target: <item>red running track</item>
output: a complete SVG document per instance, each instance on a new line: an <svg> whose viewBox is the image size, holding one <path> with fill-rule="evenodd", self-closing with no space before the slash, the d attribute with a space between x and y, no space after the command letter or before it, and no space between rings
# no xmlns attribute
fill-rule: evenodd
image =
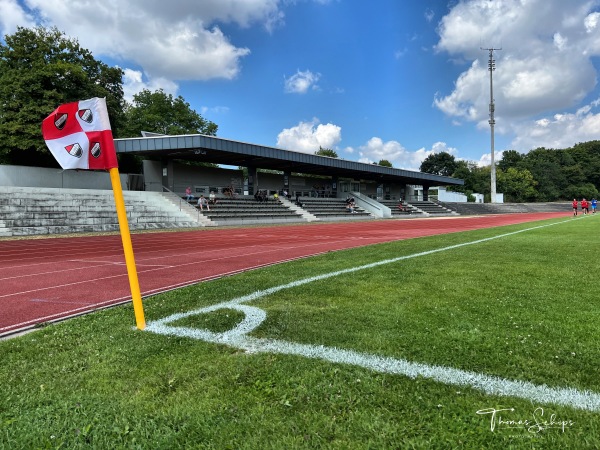
<svg viewBox="0 0 600 450"><path fill-rule="evenodd" d="M368 221L344 223L310 224L275 227L261 227L135 234L132 239L141 292L144 296L269 265L331 251L411 238L528 222L565 216L565 213L538 213L423 219ZM130 301L131 295L120 235L103 236L13 240L0 240L0 337L30 328L42 323L55 321L101 308Z"/></svg>

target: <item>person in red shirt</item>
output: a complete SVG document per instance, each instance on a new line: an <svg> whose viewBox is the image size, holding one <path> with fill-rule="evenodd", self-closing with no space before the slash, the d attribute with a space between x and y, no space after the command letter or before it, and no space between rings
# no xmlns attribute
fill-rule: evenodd
<svg viewBox="0 0 600 450"><path fill-rule="evenodd" d="M582 211L584 215L587 215L589 211L589 208L587 200L584 197L581 202Z"/></svg>
<svg viewBox="0 0 600 450"><path fill-rule="evenodd" d="M578 202L575 198L572 203L573 211L573 215L576 216L577 216L578 206Z"/></svg>

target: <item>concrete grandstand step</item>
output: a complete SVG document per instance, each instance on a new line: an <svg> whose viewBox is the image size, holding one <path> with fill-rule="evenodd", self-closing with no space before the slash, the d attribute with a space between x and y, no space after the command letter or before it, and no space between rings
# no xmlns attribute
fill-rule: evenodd
<svg viewBox="0 0 600 450"><path fill-rule="evenodd" d="M428 201L411 201L410 204L413 207L426 214L431 215L440 216L444 216L459 215L454 211L434 202Z"/></svg>
<svg viewBox="0 0 600 450"><path fill-rule="evenodd" d="M281 197L280 200L283 205L292 211L294 211L302 217L306 221L310 222L319 220L318 218L296 204L284 197Z"/></svg>
<svg viewBox="0 0 600 450"><path fill-rule="evenodd" d="M3 220L0 220L0 237L4 237L11 236L12 234L9 228L8 228Z"/></svg>
<svg viewBox="0 0 600 450"><path fill-rule="evenodd" d="M444 205L462 215L502 214L513 213L548 212L564 212L568 214L572 212L571 202L551 202L529 203L478 203L470 202L466 203L450 202L445 202Z"/></svg>
<svg viewBox="0 0 600 450"><path fill-rule="evenodd" d="M24 188L0 187L0 197L4 200L0 206L0 211L4 219L5 235L18 236L41 234L69 233L119 230L119 226L113 192L104 190L66 189L47 188L42 191L32 188ZM192 209L193 214L184 212L167 201L158 192L137 192L125 191L123 194L129 226L131 230L147 229L192 227L205 226L208 219L204 219Z"/></svg>
<svg viewBox="0 0 600 450"><path fill-rule="evenodd" d="M171 206L169 207L180 211L181 213L186 215L190 220L199 222L200 226L216 226L209 218L204 216L191 204L180 197L176 194L172 192L162 192L160 195L164 201L165 201Z"/></svg>
<svg viewBox="0 0 600 450"><path fill-rule="evenodd" d="M219 199L216 204L210 205L210 210L204 209L198 211L202 216L208 218L214 223L220 225L243 224L291 223L298 222L303 222L307 220L295 209L291 209L288 204L278 201L271 200L266 202L259 202L251 196L232 199L226 198ZM194 206L198 209L194 202L187 202Z"/></svg>
<svg viewBox="0 0 600 450"><path fill-rule="evenodd" d="M319 220L323 221L332 220L330 221L341 220L356 220L357 218L366 219L370 219L374 217L369 212L365 211L361 208L356 208L357 213L351 213L346 210L346 200L339 198L323 198L301 197L299 200L302 205L302 209L308 212Z"/></svg>

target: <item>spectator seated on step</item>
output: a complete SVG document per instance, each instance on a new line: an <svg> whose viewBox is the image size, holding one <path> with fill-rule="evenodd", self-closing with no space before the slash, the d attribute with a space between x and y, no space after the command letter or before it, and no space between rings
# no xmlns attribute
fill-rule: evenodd
<svg viewBox="0 0 600 450"><path fill-rule="evenodd" d="M187 186L185 190L186 201L191 201L195 198L194 197L192 193L192 190L190 186Z"/></svg>
<svg viewBox="0 0 600 450"><path fill-rule="evenodd" d="M355 212L356 206L354 197L352 197L348 196L346 200L346 206L347 210L349 207L352 211L349 212Z"/></svg>
<svg viewBox="0 0 600 450"><path fill-rule="evenodd" d="M404 212L408 212L408 207L403 203L401 199L400 200L398 204L398 210Z"/></svg>
<svg viewBox="0 0 600 450"><path fill-rule="evenodd" d="M224 188L223 189L223 193L226 197L233 198L235 193L234 189L232 185L229 186Z"/></svg>
<svg viewBox="0 0 600 450"><path fill-rule="evenodd" d="M215 205L216 205L218 200L217 199L215 194L214 191L211 191L209 195L209 197L208 204Z"/></svg>
<svg viewBox="0 0 600 450"><path fill-rule="evenodd" d="M267 202L268 200L268 195L266 190L259 190L255 195L255 199L259 202Z"/></svg>
<svg viewBox="0 0 600 450"><path fill-rule="evenodd" d="M205 207L207 211L210 211L210 206L209 208L208 200L202 195L201 195L198 200L198 203L197 203L200 210L204 210Z"/></svg>
<svg viewBox="0 0 600 450"><path fill-rule="evenodd" d="M351 203L347 203L346 206L346 211L350 213L357 213L355 205Z"/></svg>

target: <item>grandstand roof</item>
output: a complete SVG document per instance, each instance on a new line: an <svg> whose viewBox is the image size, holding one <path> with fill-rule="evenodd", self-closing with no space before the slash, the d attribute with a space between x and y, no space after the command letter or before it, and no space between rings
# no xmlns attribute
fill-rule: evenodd
<svg viewBox="0 0 600 450"><path fill-rule="evenodd" d="M149 157L164 157L174 159L198 161L225 165L251 167L308 174L332 176L361 180L429 186L446 185L463 185L464 181L460 179L413 171L333 158L230 140L201 134L168 136L149 133L144 137L138 138L115 139L117 153L129 153Z"/></svg>

